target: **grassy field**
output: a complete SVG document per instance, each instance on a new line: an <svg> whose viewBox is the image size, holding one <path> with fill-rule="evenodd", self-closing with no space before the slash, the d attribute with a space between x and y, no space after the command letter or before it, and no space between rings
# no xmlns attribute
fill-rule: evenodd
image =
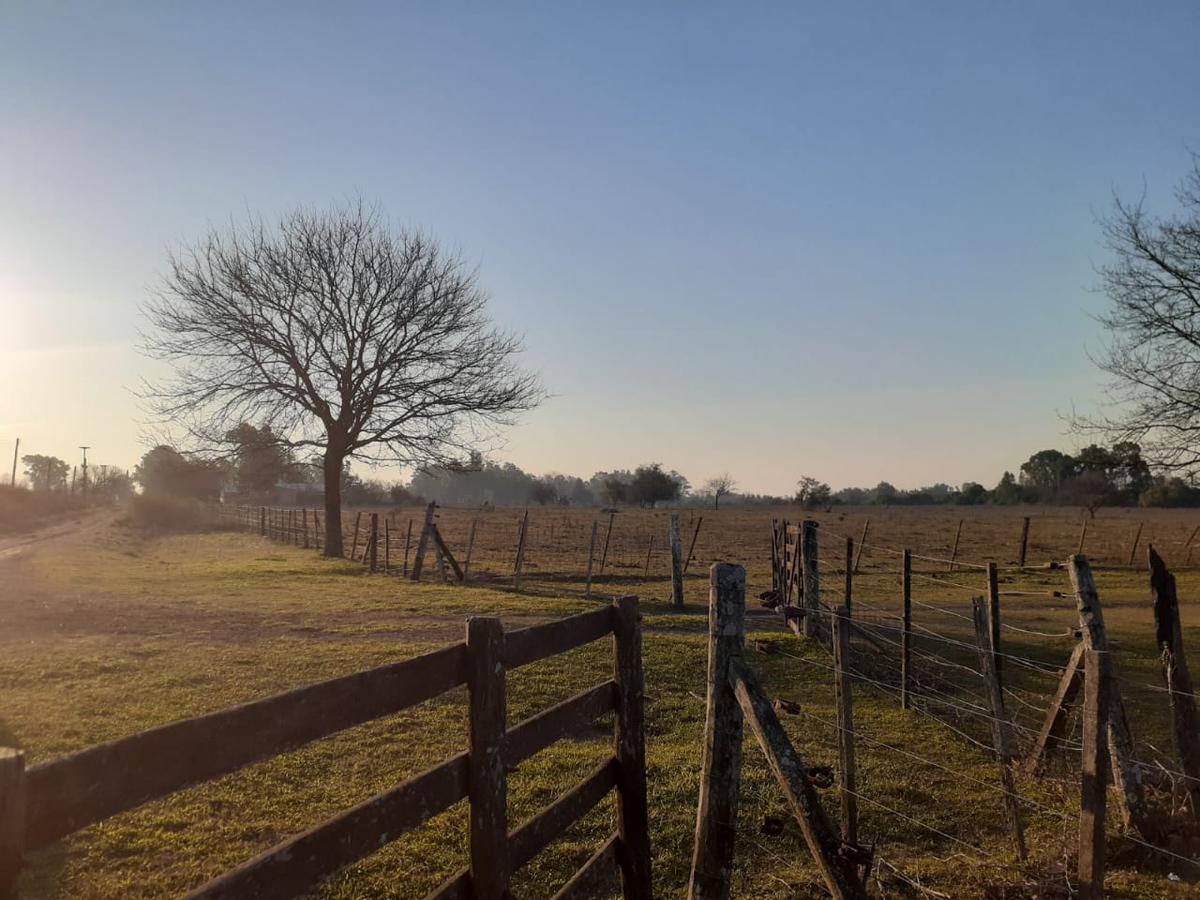
<svg viewBox="0 0 1200 900"><path fill-rule="evenodd" d="M465 616L494 613L513 628L587 609L606 597L629 592L643 597L651 817L657 895L682 896L690 861L703 721L707 565L718 557L748 565L751 594L769 586L768 520L777 510L729 510L707 516L687 580L685 612L669 608L665 563L641 573L650 534L666 535L662 512L620 513L609 568L591 600L582 598L581 565L595 511L532 513L530 571L546 574L521 595L505 587L502 529L478 558L496 580L464 587L368 576L360 566L240 533L150 537L113 526L3 560L0 741L25 747L32 763L168 721L399 658L461 638ZM885 861L875 893L921 896L911 881L948 896L1050 896L1073 870L1078 786L1075 759L1037 780L1021 777L1032 859L1023 870L1015 865L990 755L970 740L986 740L986 723L932 705L938 697L978 703L972 676L932 665L923 677L931 703L915 713L898 709L888 654L872 653L862 663L879 683L856 690L862 833ZM108 820L31 856L21 891L31 897L162 897L186 890L285 837L466 747L463 691ZM961 558L1011 560L1019 534L1020 510L899 510L822 513L826 600L837 599L842 533L858 534L868 513L876 548L866 555L854 589L860 615L887 628L898 603L897 560L887 549L907 545L931 557L947 550L960 515L967 516ZM1098 582L1141 757L1174 767L1143 571L1099 569ZM761 826L784 809L756 746L747 744L735 896L781 898L824 896L794 824L773 835ZM420 897L465 863L463 804L334 878L322 892L329 897ZM785 721L801 754L814 765L836 762L828 651L781 634L775 617L754 611L750 627L777 640L780 653L752 657L772 694L799 702L803 713ZM1061 665L1070 649L1074 602L1046 592L1068 589L1064 572L1006 573L1004 611L1004 652ZM930 631L917 650L971 666L971 652L945 640L969 640L968 597L984 592L980 571L918 563L916 622ZM584 776L609 750L608 730L599 727L591 740L561 743L528 761L510 778L512 820L518 822ZM609 644L602 642L518 671L509 678L510 723L609 676ZM517 875L517 896L549 896L612 828L611 799ZM1184 863L1151 859L1113 836L1112 896L1194 897L1199 872ZM1097 550L1127 548L1136 522L1178 563L1191 527L1188 514L1102 511L1094 532ZM1030 562L1067 555L1078 538L1078 512L1034 512ZM1018 725L1033 727L1055 677L1011 665L1005 669ZM1191 604L1200 576L1180 572L1187 641L1200 647L1200 624ZM446 509L441 515L448 542L461 547L472 512ZM1176 828L1163 842L1184 857L1200 851L1189 831ZM518 514L502 509L483 514L507 526Z"/></svg>

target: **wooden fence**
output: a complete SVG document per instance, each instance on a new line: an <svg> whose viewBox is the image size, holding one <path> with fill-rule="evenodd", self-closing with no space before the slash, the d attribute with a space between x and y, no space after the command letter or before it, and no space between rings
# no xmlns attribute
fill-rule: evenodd
<svg viewBox="0 0 1200 900"><path fill-rule="evenodd" d="M325 681L88 748L26 770L20 750L0 749L0 896L13 896L25 850L36 850L116 814L379 717L393 714L464 684L469 688L470 738L469 749L277 845L190 893L190 898L290 898L304 892L463 799L470 801L470 863L429 897L497 900L507 895L510 876L615 789L618 797L617 828L556 896L562 898L593 896L620 876L624 898L650 898L650 853L646 798L641 639L637 598L625 597L602 608L551 623L505 633L498 618L469 618L465 641L400 662ZM552 805L510 831L507 817L506 770L561 739L584 736L595 718L615 710L613 755ZM506 672L599 639L613 635L614 676L510 728L506 724Z"/></svg>
<svg viewBox="0 0 1200 900"><path fill-rule="evenodd" d="M817 523L808 519L798 526L776 521L771 532L772 589L760 595L763 605L778 612L791 632L827 644L833 658L832 666L796 655L798 661L830 672L838 721L828 723L837 737L841 835L829 831L818 806L792 804L832 896L855 896L859 886L844 871L839 879L833 863L859 848L853 686L895 697L902 708L954 725L954 731L992 754L997 764L996 792L1017 861L1026 861L1025 822L1031 810L1061 815L1065 812L1021 796L1018 777L1041 778L1052 756L1080 752L1077 887L1082 897L1102 897L1105 877L1105 822L1111 808L1117 812L1123 839L1150 856L1200 879L1200 862L1170 848L1170 835L1200 823L1200 719L1184 648L1175 579L1153 546L1146 546L1156 648L1160 651L1163 685L1142 684L1118 673L1108 638L1100 598L1087 558L1076 553L1063 564L1021 565L1002 571L996 564L920 556L907 549L885 549L899 565L900 610L884 610L857 598L854 587L866 536L836 536L845 543L836 608L823 602ZM724 637L710 648L709 721L727 719L705 750L719 763L741 739L740 722L731 719L732 701L721 693L731 689L764 745L780 741L770 708L743 660L739 601L714 592L711 620ZM1127 692L1139 688L1152 692L1168 710L1178 761L1140 758L1127 713ZM1040 631L1001 621L1002 597L1015 595L1069 603L1077 615L1077 628L1061 633ZM984 595L970 598L969 615L913 598L913 577L953 587L963 568L980 577ZM1055 666L1007 648L1004 634L1074 641ZM956 639L913 620L913 607L966 621L972 640ZM1001 590L1001 574L1014 578L1035 571L1040 583L1059 570L1071 581L1063 590ZM1040 696L1011 687L1014 672L1053 677L1052 689ZM955 776L945 765L873 739L872 745ZM731 822L736 812L736 779L724 778L723 822ZM693 897L727 897L728 888L703 889L704 868L693 872ZM945 671L978 676L973 691L957 691ZM1041 717L1033 727L1021 725L1009 706L1015 701ZM1149 800L1150 776L1166 776L1166 802ZM1075 706L1080 741L1070 740L1066 723ZM700 848L707 802L702 793L696 848ZM961 729L968 722L984 725L982 741ZM727 883L729 865L713 869ZM785 702L781 708L802 715L805 711ZM759 650L774 652L771 642L758 641ZM908 815L911 823L947 836ZM914 571L914 558L931 568Z"/></svg>

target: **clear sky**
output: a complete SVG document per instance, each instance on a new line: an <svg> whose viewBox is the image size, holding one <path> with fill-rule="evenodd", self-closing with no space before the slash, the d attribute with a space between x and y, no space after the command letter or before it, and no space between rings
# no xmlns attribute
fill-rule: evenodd
<svg viewBox="0 0 1200 900"><path fill-rule="evenodd" d="M20 435L23 449L71 458L87 442L93 461L132 466L142 451L139 406L129 392L153 367L137 355L138 306L163 269L167 251L237 217L362 196L377 201L395 222L427 229L479 266L499 323L526 335L527 359L556 396L509 434L504 457L532 471L590 472L658 460L697 481L729 469L745 490L787 492L802 473L841 485L981 480L989 485L1040 447L1071 447L1059 414L1096 403L1100 381L1085 352L1098 341L1094 268L1104 257L1095 220L1116 190L1164 206L1200 141L1200 4L919 2L742 4L13 3L0 2L0 460Z"/></svg>

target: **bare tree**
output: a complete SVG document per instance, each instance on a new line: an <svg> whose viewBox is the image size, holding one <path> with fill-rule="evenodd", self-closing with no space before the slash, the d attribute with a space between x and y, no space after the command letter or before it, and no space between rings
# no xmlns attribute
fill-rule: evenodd
<svg viewBox="0 0 1200 900"><path fill-rule="evenodd" d="M343 468L351 459L420 467L450 464L544 396L536 377L516 366L521 340L493 327L487 314L487 297L460 259L420 233L390 228L377 212L358 204L325 212L296 211L271 228L258 220L227 232L214 232L188 251L171 256L168 274L145 311L152 327L145 339L145 351L172 364L173 376L145 390L152 409L164 420L184 426L197 446L218 447L231 430L245 421L269 427L287 447L316 449L323 457L326 555L342 555L340 488Z"/></svg>
<svg viewBox="0 0 1200 900"><path fill-rule="evenodd" d="M730 494L736 485L736 482L728 472L725 472L708 479L703 486L704 491L712 495L714 499L714 509L719 509L719 505L721 497Z"/></svg>
<svg viewBox="0 0 1200 900"><path fill-rule="evenodd" d="M1100 271L1110 308L1097 318L1109 332L1109 341L1096 364L1111 377L1109 388L1112 413L1094 417L1078 417L1073 421L1078 431L1102 433L1113 441L1139 444L1146 459L1157 468L1200 472L1200 157L1193 157L1193 168L1175 192L1182 211L1171 217L1155 217L1145 211L1143 200L1131 204L1116 198L1112 214L1103 223L1106 240L1115 260Z"/></svg>

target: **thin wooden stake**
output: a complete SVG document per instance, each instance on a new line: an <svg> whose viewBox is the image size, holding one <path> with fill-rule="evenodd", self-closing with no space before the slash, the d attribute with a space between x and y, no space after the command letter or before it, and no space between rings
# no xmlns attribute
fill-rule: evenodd
<svg viewBox="0 0 1200 900"><path fill-rule="evenodd" d="M1041 728L1025 764L1026 770L1030 775L1039 776L1044 773L1049 758L1061 745L1066 727L1068 707L1074 700L1083 681L1083 661L1086 650L1085 645L1081 640L1075 647L1062 674Z"/></svg>
<svg viewBox="0 0 1200 900"><path fill-rule="evenodd" d="M1003 675L1002 666L1003 660L1000 653L1000 599L998 569L996 562L989 562L987 569L988 595L987 616L989 639L996 679L1003 691Z"/></svg>
<svg viewBox="0 0 1200 900"><path fill-rule="evenodd" d="M1111 693L1111 680L1109 660L1106 652L1087 650L1085 654L1085 695L1082 726L1082 764L1078 867L1080 900L1099 900L1104 896L1106 791L1108 757L1107 744Z"/></svg>
<svg viewBox="0 0 1200 900"><path fill-rule="evenodd" d="M643 572L643 576L644 578L648 576L649 567L654 545L654 536L652 533L649 538L646 559Z"/></svg>
<svg viewBox="0 0 1200 900"><path fill-rule="evenodd" d="M468 543L462 570L462 580L465 582L469 577L469 573L475 539L478 519L473 517L468 538Z"/></svg>
<svg viewBox="0 0 1200 900"><path fill-rule="evenodd" d="M1024 567L1026 563L1026 556L1030 523L1030 517L1026 516L1023 519L1020 543L1017 563L1019 567Z"/></svg>
<svg viewBox="0 0 1200 900"><path fill-rule="evenodd" d="M384 524L384 565L383 569L385 575L390 573L390 519L385 517Z"/></svg>
<svg viewBox="0 0 1200 900"><path fill-rule="evenodd" d="M948 567L949 571L955 571L956 560L964 524L964 520L960 519L957 526L951 554Z"/></svg>
<svg viewBox="0 0 1200 900"><path fill-rule="evenodd" d="M370 530L369 539L370 543L369 552L369 568L370 572L375 573L378 568L378 543L379 531L378 527L379 521L378 513L372 512L370 515Z"/></svg>
<svg viewBox="0 0 1200 900"><path fill-rule="evenodd" d="M845 570L843 604L849 611L852 607L853 583L854 539L847 536L846 541Z"/></svg>
<svg viewBox="0 0 1200 900"><path fill-rule="evenodd" d="M527 534L529 511L526 509L521 520L516 551L513 580L514 588L519 591L525 552Z"/></svg>
<svg viewBox="0 0 1200 900"><path fill-rule="evenodd" d="M469 798L470 802L470 856L471 896L480 900L502 900L507 890L509 874L509 845L507 833L507 790L504 754L506 723L506 696L503 629L499 619L490 617L473 617L467 620L468 679L470 706Z"/></svg>
<svg viewBox="0 0 1200 900"><path fill-rule="evenodd" d="M420 580L424 566L424 561L430 537L430 532L433 525L436 507L436 502L430 502L427 507L423 524L419 537L410 577L415 581ZM407 540L406 542L406 562L407 560Z"/></svg>
<svg viewBox="0 0 1200 900"><path fill-rule="evenodd" d="M303 546L304 549L309 549L308 511L306 507L302 511L302 518Z"/></svg>
<svg viewBox="0 0 1200 900"><path fill-rule="evenodd" d="M732 666L742 656L744 644L745 570L740 566L716 562L710 570L709 628L706 715L697 820L688 896L692 900L725 900L729 899L737 823L741 774L743 714L730 681Z"/></svg>
<svg viewBox="0 0 1200 900"><path fill-rule="evenodd" d="M615 511L610 511L608 524L605 536L601 560L599 570L599 576L603 576L607 560L608 553L611 535L612 534Z"/></svg>
<svg viewBox="0 0 1200 900"><path fill-rule="evenodd" d="M1136 530L1131 547L1127 564L1129 567L1133 567L1135 563L1137 550L1145 523L1139 523Z"/></svg>
<svg viewBox="0 0 1200 900"><path fill-rule="evenodd" d="M357 511L355 518L353 532L353 537L349 560L353 561L356 559L356 555L361 517L362 513Z"/></svg>
<svg viewBox="0 0 1200 900"><path fill-rule="evenodd" d="M1084 518L1078 543L1077 555L1082 555L1084 552L1084 547L1088 529L1089 518Z"/></svg>
<svg viewBox="0 0 1200 900"><path fill-rule="evenodd" d="M696 544L704 517L700 515L696 522L692 538L690 542L688 554L684 562L683 569L683 574L686 575L688 568L693 557Z"/></svg>
<svg viewBox="0 0 1200 900"><path fill-rule="evenodd" d="M684 604L684 595L682 569L680 527L678 515L671 515L670 520L670 539L671 561L672 591L673 604L677 608L682 608Z"/></svg>
<svg viewBox="0 0 1200 900"><path fill-rule="evenodd" d="M411 517L408 522L405 539L404 549L403 568L402 573L405 578L409 575L409 558L413 521Z"/></svg>
<svg viewBox="0 0 1200 900"><path fill-rule="evenodd" d="M1018 859L1023 862L1027 854L1018 798L1016 792L1012 763L1007 740L1007 719L1004 708L1002 691L994 665L995 657L989 632L987 606L983 598L973 598L973 608L976 637L982 673L991 708L991 722L994 748L999 764L1007 809Z"/></svg>
<svg viewBox="0 0 1200 900"><path fill-rule="evenodd" d="M852 844L858 844L858 826L855 745L852 689L849 670L850 660L850 608L842 605L836 611L832 626L835 676L834 682L839 742L840 772L840 787L843 840Z"/></svg>
<svg viewBox="0 0 1200 900"><path fill-rule="evenodd" d="M1185 565L1190 565L1193 548L1193 542L1198 533L1200 533L1200 526L1196 526L1190 534L1185 544L1186 554Z"/></svg>

